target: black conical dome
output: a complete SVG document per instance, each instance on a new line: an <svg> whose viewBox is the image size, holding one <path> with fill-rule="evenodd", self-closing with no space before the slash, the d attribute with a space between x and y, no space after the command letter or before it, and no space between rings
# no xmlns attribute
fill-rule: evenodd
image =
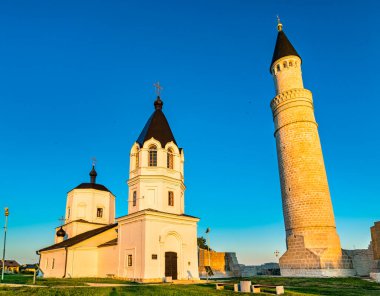
<svg viewBox="0 0 380 296"><path fill-rule="evenodd" d="M63 230L62 225L60 228L56 233L57 236L60 237L64 237L66 234L67 233Z"/></svg>
<svg viewBox="0 0 380 296"><path fill-rule="evenodd" d="M136 142L142 147L145 142L153 137L155 139L159 141L163 147L168 143L172 141L177 145L175 139L168 122L163 112L162 111L163 103L159 95L154 103L155 110L148 120L138 138Z"/></svg>
<svg viewBox="0 0 380 296"><path fill-rule="evenodd" d="M272 65L278 60L286 56L297 56L302 60L300 56L295 49L289 40L284 32L285 31L280 30L278 33L275 47L270 68L271 70Z"/></svg>

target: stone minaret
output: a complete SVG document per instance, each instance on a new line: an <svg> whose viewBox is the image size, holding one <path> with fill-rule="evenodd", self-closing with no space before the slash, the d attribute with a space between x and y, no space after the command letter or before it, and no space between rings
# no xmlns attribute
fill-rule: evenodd
<svg viewBox="0 0 380 296"><path fill-rule="evenodd" d="M314 107L311 92L303 87L301 66L302 60L282 30L282 25L279 21L277 39L270 70L274 80L276 95L271 102L271 106L275 128L274 134L276 141L281 187L283 210L286 232L287 251L280 259L281 275L286 276L344 276L352 274L352 263L342 251L339 237L336 230L333 210L318 131L318 127L314 115Z"/></svg>

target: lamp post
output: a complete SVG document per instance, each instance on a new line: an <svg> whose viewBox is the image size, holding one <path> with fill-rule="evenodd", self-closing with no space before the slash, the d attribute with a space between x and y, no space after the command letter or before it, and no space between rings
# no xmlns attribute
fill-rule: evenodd
<svg viewBox="0 0 380 296"><path fill-rule="evenodd" d="M211 266L210 251L210 247L209 236L210 228L207 228L205 234L206 232L206 240L208 248L208 262L209 260L208 264L210 265L208 265L211 270ZM208 280L209 274L207 270L207 282Z"/></svg>
<svg viewBox="0 0 380 296"><path fill-rule="evenodd" d="M5 218L4 235L4 243L3 250L2 267L2 273L1 280L4 281L4 276L5 262L5 258L6 240L7 228L7 224L9 213L9 209L6 207L4 210Z"/></svg>

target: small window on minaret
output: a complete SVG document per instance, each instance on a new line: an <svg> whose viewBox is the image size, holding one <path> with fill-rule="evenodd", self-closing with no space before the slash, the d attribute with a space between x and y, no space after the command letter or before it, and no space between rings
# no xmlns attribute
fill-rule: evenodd
<svg viewBox="0 0 380 296"><path fill-rule="evenodd" d="M97 216L98 218L102 218L103 216L103 208L97 208Z"/></svg>
<svg viewBox="0 0 380 296"><path fill-rule="evenodd" d="M174 206L174 193L171 191L169 191L168 194L168 205L170 206Z"/></svg>
<svg viewBox="0 0 380 296"><path fill-rule="evenodd" d="M137 200L137 192L135 191L133 191L133 206L136 206Z"/></svg>
<svg viewBox="0 0 380 296"><path fill-rule="evenodd" d="M67 217L69 220L70 216L70 208L69 206L68 210L67 214L68 212Z"/></svg>
<svg viewBox="0 0 380 296"><path fill-rule="evenodd" d="M169 147L167 154L167 168L173 169L173 150L170 148Z"/></svg>
<svg viewBox="0 0 380 296"><path fill-rule="evenodd" d="M52 265L51 269L54 269L55 265L55 259L54 257L52 261Z"/></svg>
<svg viewBox="0 0 380 296"><path fill-rule="evenodd" d="M155 145L151 145L149 148L149 166L157 166L157 149Z"/></svg>

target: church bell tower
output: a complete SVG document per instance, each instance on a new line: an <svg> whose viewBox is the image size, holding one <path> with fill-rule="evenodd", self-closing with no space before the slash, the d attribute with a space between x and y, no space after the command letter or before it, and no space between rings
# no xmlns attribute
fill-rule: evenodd
<svg viewBox="0 0 380 296"><path fill-rule="evenodd" d="M184 213L184 193L185 189L184 180L184 154L183 149L179 149L164 113L162 112L163 102L158 95L154 103L154 111L148 120L137 140L132 146L130 154L130 170L128 183L129 189L128 212L130 214L147 209L151 209L180 215Z"/></svg>
<svg viewBox="0 0 380 296"><path fill-rule="evenodd" d="M345 276L352 275L352 265L349 259L342 251L339 237L336 230L333 210L317 125L314 115L314 108L311 90L304 89L301 69L302 59L285 34L279 21L277 26L278 32L274 53L270 68L270 72L273 77L276 93L270 104L272 111L275 129L274 134L276 142L281 187L283 211L286 231L286 238L287 250L280 260L281 275L286 276Z"/></svg>
<svg viewBox="0 0 380 296"><path fill-rule="evenodd" d="M154 110L130 151L128 214L117 219L118 225L118 236L119 258L123 258L119 263L119 276L124 278L152 282L161 282L169 277L173 279L199 279L198 271L197 224L199 218L185 214L184 201L185 186L184 181L184 150L178 146L168 122L163 112L163 102L160 96L160 84L156 83L157 97L154 103Z"/></svg>

